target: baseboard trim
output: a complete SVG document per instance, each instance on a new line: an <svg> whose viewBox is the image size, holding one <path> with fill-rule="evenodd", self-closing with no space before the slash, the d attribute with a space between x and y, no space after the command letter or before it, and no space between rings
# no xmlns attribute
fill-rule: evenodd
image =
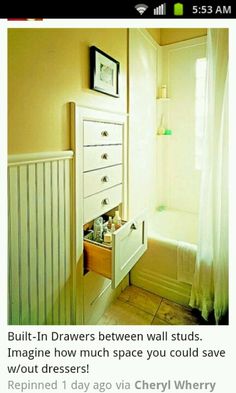
<svg viewBox="0 0 236 393"><path fill-rule="evenodd" d="M189 305L190 295L191 289L191 285L184 283L178 281L174 279L164 275L159 274L147 269L143 269L138 271L131 271L131 284L140 287L144 289L167 299L173 301L182 305Z"/></svg>

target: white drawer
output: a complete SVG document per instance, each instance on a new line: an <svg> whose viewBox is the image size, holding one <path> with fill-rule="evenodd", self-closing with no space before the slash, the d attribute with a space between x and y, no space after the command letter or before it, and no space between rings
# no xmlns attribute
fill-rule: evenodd
<svg viewBox="0 0 236 393"><path fill-rule="evenodd" d="M106 189L122 183L122 165L115 165L117 166L107 167L102 169L91 171L84 173L84 196L85 198L93 194L97 193Z"/></svg>
<svg viewBox="0 0 236 393"><path fill-rule="evenodd" d="M96 218L117 206L122 202L122 185L116 186L101 192L88 197L84 199L84 219L83 223L85 224Z"/></svg>
<svg viewBox="0 0 236 393"><path fill-rule="evenodd" d="M121 144L122 142L122 125L110 123L105 123L93 121L84 121L84 145L96 145L117 144Z"/></svg>
<svg viewBox="0 0 236 393"><path fill-rule="evenodd" d="M88 171L101 168L107 167L112 165L121 164L122 162L122 145L117 145L111 146L113 145L109 146L98 146L84 147L84 171Z"/></svg>
<svg viewBox="0 0 236 393"><path fill-rule="evenodd" d="M142 214L127 222L120 228L112 234L112 247L108 249L108 247L90 240L84 240L84 259L85 269L88 270L93 271L103 276L112 280L112 288L116 288L124 277L126 276L135 264L147 249L147 239L146 216L146 212L143 212Z"/></svg>

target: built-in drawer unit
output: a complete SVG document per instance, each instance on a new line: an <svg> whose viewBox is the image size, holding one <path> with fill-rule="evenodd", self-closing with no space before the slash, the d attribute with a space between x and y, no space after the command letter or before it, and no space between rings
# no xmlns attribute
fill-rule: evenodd
<svg viewBox="0 0 236 393"><path fill-rule="evenodd" d="M112 280L112 287L115 288L128 273L130 270L143 254L147 248L146 214L144 213L125 223L112 234L112 242L111 246L106 246L108 245L98 243L92 240L92 233L90 233L84 237L84 265L86 270L90 270L102 275Z"/></svg>
<svg viewBox="0 0 236 393"><path fill-rule="evenodd" d="M106 189L122 183L122 165L117 165L115 166L107 167L102 169L91 171L84 173L84 196L85 198L95 193L97 193L105 190Z"/></svg>
<svg viewBox="0 0 236 393"><path fill-rule="evenodd" d="M106 190L90 196L84 199L84 214L83 223L85 224L89 222L95 218L100 216L104 214L110 210L114 208L122 202L122 185L118 185Z"/></svg>
<svg viewBox="0 0 236 393"><path fill-rule="evenodd" d="M122 164L122 145L107 145L103 146L94 146L84 147L84 171L88 171L119 164Z"/></svg>
<svg viewBox="0 0 236 393"><path fill-rule="evenodd" d="M75 153L75 181L76 241L76 261L80 260L83 253L83 262L84 272L92 271L110 279L112 283L112 288L116 288L147 248L147 243L145 213L127 220L128 209L127 205L128 197L127 172L128 155L127 154L126 115L119 114L79 107L74 111L75 106L72 105L72 121L74 118L74 134L72 134L72 142ZM90 234L84 240L80 238L83 229L92 231L93 221L102 216L114 215L114 211L118 210L121 217L127 221L118 229L114 231L112 225L112 239L111 246L93 241ZM110 238L110 235L105 235L107 227L103 225L99 231L99 239Z"/></svg>
<svg viewBox="0 0 236 393"><path fill-rule="evenodd" d="M92 121L84 121L84 146L94 145L121 144L123 140L122 129L122 125L118 124L109 123Z"/></svg>

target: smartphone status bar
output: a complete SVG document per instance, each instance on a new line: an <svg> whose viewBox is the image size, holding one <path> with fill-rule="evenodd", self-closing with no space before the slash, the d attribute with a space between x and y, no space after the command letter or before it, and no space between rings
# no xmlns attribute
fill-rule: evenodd
<svg viewBox="0 0 236 393"><path fill-rule="evenodd" d="M131 19L180 18L194 19L211 18L220 19L236 17L236 6L232 2L227 0L219 1L202 1L196 0L175 1L171 0L163 1L136 0L128 3L130 4L123 4L120 2L106 4L101 2L97 3L81 3L81 5L74 10L70 5L69 10L57 6L58 9L42 12L42 15L38 15L38 12L35 13L29 9L23 10L21 6L19 10L15 9L10 10L11 15L0 15L1 18L5 18L11 21L35 20L52 19L54 18L59 19L76 18L80 19L87 18L114 18Z"/></svg>

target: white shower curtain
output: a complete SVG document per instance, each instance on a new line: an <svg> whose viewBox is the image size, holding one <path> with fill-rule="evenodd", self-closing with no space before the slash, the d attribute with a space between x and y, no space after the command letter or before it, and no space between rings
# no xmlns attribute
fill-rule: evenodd
<svg viewBox="0 0 236 393"><path fill-rule="evenodd" d="M210 313L214 311L216 323L224 316L228 308L228 29L209 29L207 41L207 65L208 63L207 82L206 121L201 189L198 247L196 266L190 301L190 305L201 310L203 318L207 320Z"/></svg>

